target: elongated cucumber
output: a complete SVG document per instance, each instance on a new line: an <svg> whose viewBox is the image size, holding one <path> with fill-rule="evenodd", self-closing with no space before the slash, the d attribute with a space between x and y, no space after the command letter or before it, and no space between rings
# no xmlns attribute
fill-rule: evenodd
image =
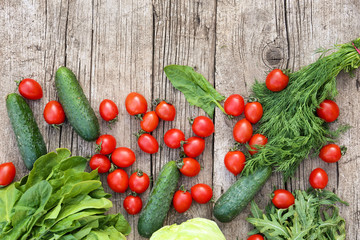
<svg viewBox="0 0 360 240"><path fill-rule="evenodd" d="M171 161L165 164L160 172L155 184L151 191L150 195L145 207L141 213L138 223L138 231L141 236L149 238L153 233L162 227L170 207L172 199L177 187L180 174L175 161Z"/></svg>
<svg viewBox="0 0 360 240"><path fill-rule="evenodd" d="M264 167L259 169L250 175L241 177L216 201L213 212L214 216L221 222L229 222L239 215L242 210L247 206L249 202L253 199L255 195L262 187L271 175L272 171L271 167Z"/></svg>
<svg viewBox="0 0 360 240"><path fill-rule="evenodd" d="M31 109L23 97L16 93L12 93L6 96L6 105L8 114L13 130L15 134L18 145L23 161L28 169L31 170L36 159L43 155L47 153L45 142L36 122Z"/></svg>
<svg viewBox="0 0 360 240"><path fill-rule="evenodd" d="M56 73L55 83L60 103L63 105L64 111L69 122L72 126L79 136L88 141L93 141L99 137L100 133L99 123L94 111L91 106L73 72L69 69L65 67L60 67Z"/></svg>

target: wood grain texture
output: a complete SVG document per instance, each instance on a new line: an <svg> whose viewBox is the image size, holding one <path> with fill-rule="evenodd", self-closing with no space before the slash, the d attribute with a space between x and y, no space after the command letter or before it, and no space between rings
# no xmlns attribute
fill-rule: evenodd
<svg viewBox="0 0 360 240"><path fill-rule="evenodd" d="M0 2L0 76L0 98L3 102L0 106L0 135L7 136L0 143L1 162L13 161L17 169L16 181L28 172L20 159L15 140L6 112L4 99L8 93L15 91L16 85L13 81L28 77L36 79L43 86L44 96L41 100L28 101L50 152L61 146L71 149L74 155L89 156L93 154L95 145L80 139L67 122L59 131L48 126L43 119L42 111L48 101L57 99L54 78L57 68L64 65L73 70L99 119L102 134L111 133L117 138L118 146L126 146L134 150L137 158L135 164L126 170L129 174L138 167L152 175L155 181L160 168L168 161L178 159L179 150L170 149L163 144L163 135L170 128L180 128L188 138L193 135L187 118L206 114L200 109L189 105L182 94L173 88L163 72L163 68L169 64L180 64L192 66L212 83L220 93L226 96L237 92L247 98L251 93L251 86L255 80L264 81L267 73L274 68L288 68L296 70L316 60L315 50L320 47L330 47L335 43L347 42L359 36L360 3L356 0L317 1L309 0L298 1L282 0L267 1L209 0L168 0L123 1L109 0L69 0L57 1L5 0ZM351 204L348 208L341 206L340 210L347 222L348 239L360 240L360 197L357 184L360 180L358 171L360 150L359 104L360 100L360 74L358 70L353 78L341 73L338 79L339 94L336 99L342 113L333 127L348 123L353 128L341 136L339 144L348 146L348 153L336 164L327 164L314 157L303 162L292 180L284 186L281 175L275 173L256 197L261 206L265 205L274 186L290 189L305 189L309 187L308 176L311 170L317 167L323 167L329 174L329 184L327 188L334 191ZM207 138L205 152L197 158L203 167L199 175L193 178L181 177L180 182L188 189L199 181L213 186L215 200L237 179L226 170L223 161L225 154L233 144L232 127L242 116L230 121L217 109L215 115L215 134ZM164 148L152 156L141 152L132 133L140 130L139 121L128 115L124 105L125 98L132 90L143 94L148 101L148 109L154 109L150 104L153 99L162 98L174 104L177 110L176 120L172 122L161 121L158 128L153 134ZM204 217L212 219L212 204L201 205L194 202L190 210L180 215L172 207L165 224L179 223L194 217ZM244 239L251 228L245 219L249 213L248 208L231 223L219 224L227 239ZM113 100L119 106L119 120L109 129L98 113L99 103L106 98ZM128 216L121 205L126 194L113 194L114 207L110 211L123 213L133 228L128 239L141 239L136 228L138 216ZM106 183L106 174L102 178L106 190L112 193ZM141 196L145 204L149 190Z"/></svg>

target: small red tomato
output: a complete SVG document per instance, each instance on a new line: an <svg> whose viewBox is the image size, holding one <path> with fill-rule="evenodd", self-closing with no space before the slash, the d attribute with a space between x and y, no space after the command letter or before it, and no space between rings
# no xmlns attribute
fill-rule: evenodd
<svg viewBox="0 0 360 240"><path fill-rule="evenodd" d="M98 149L100 153L106 155L110 154L115 150L116 146L116 139L112 135L104 134L106 135L102 135L96 140L96 144L98 145L97 151Z"/></svg>
<svg viewBox="0 0 360 240"><path fill-rule="evenodd" d="M47 103L44 109L43 114L45 121L49 124L62 124L65 120L65 113L61 104L57 101L51 101Z"/></svg>
<svg viewBox="0 0 360 240"><path fill-rule="evenodd" d="M341 149L338 145L334 144L327 144L320 150L319 157L324 161L328 163L333 163L339 161L342 155L341 150Z"/></svg>
<svg viewBox="0 0 360 240"><path fill-rule="evenodd" d="M240 143L245 143L249 141L252 135L253 131L253 129L251 123L246 119L240 119L235 125L233 129L233 136L236 141Z"/></svg>
<svg viewBox="0 0 360 240"><path fill-rule="evenodd" d="M198 156L204 151L205 145L205 140L201 138L197 137L191 137L187 139L183 145L184 153L189 157L194 158Z"/></svg>
<svg viewBox="0 0 360 240"><path fill-rule="evenodd" d="M324 100L319 106L316 111L318 116L326 122L332 122L336 120L338 118L339 114L339 108L337 104L334 101L330 100Z"/></svg>
<svg viewBox="0 0 360 240"><path fill-rule="evenodd" d="M225 155L224 162L227 169L236 176L240 173L241 173L245 165L245 163L246 159L244 154L240 151L230 151Z"/></svg>
<svg viewBox="0 0 360 240"><path fill-rule="evenodd" d="M210 186L206 184L199 183L199 184L194 185L191 189L191 195L193 199L197 202L201 204L204 204L210 201L213 195L213 192Z"/></svg>
<svg viewBox="0 0 360 240"><path fill-rule="evenodd" d="M255 146L262 146L266 145L266 144L268 140L264 135L260 134L256 134L252 136L249 142L249 145L252 150L249 151L250 154L253 155L257 153L258 152L258 148Z"/></svg>
<svg viewBox="0 0 360 240"><path fill-rule="evenodd" d="M116 104L111 100L107 99L105 99L100 103L99 110L100 114L102 118L106 121L111 121L115 119L118 115L118 108Z"/></svg>
<svg viewBox="0 0 360 240"><path fill-rule="evenodd" d="M152 135L145 133L146 134L142 134L138 139L138 144L141 150L147 153L152 154L157 153L159 148L159 145L156 139Z"/></svg>
<svg viewBox="0 0 360 240"><path fill-rule="evenodd" d="M170 104L165 101L161 101L156 107L155 111L159 118L166 121L172 121L175 119L176 111L175 107L171 104Z"/></svg>
<svg viewBox="0 0 360 240"><path fill-rule="evenodd" d="M116 170L108 174L107 178L107 182L110 188L115 192L122 193L126 191L128 187L128 181L129 181L127 173L122 169L116 169Z"/></svg>
<svg viewBox="0 0 360 240"><path fill-rule="evenodd" d="M142 201L140 197L138 196L129 195L124 199L123 206L127 213L131 215L135 215L139 213L141 211L142 207Z"/></svg>
<svg viewBox="0 0 360 240"><path fill-rule="evenodd" d="M266 85L269 90L274 92L278 92L282 90L287 86L289 81L289 77L283 73L280 69L274 69L267 75L266 80Z"/></svg>
<svg viewBox="0 0 360 240"><path fill-rule="evenodd" d="M159 122L159 119L155 111L149 111L151 112L147 112L142 118L142 120L140 123L141 128L146 132L150 132L154 131L157 127Z"/></svg>
<svg viewBox="0 0 360 240"><path fill-rule="evenodd" d="M226 100L224 104L224 109L227 114L233 116L237 116L241 115L244 110L244 100L242 96L238 94L232 94L234 95L230 95Z"/></svg>
<svg viewBox="0 0 360 240"><path fill-rule="evenodd" d="M264 240L264 237L263 236L259 234L254 234L256 235L252 235L246 240Z"/></svg>
<svg viewBox="0 0 360 240"><path fill-rule="evenodd" d="M180 147L182 141L185 141L185 136L183 132L181 130L177 129L171 129L167 131L164 136L164 141L166 145L170 148L171 148L175 149Z"/></svg>
<svg viewBox="0 0 360 240"><path fill-rule="evenodd" d="M292 193L286 190L282 189L279 189L274 191L274 197L272 198L272 202L275 206L276 207L282 209L286 209L295 203L295 199Z"/></svg>
<svg viewBox="0 0 360 240"><path fill-rule="evenodd" d="M328 176L326 172L322 169L321 168L317 168L313 170L310 175L309 178L310 185L315 189L323 189L327 186L328 182Z"/></svg>
<svg viewBox="0 0 360 240"><path fill-rule="evenodd" d="M36 81L32 79L26 78L28 79L23 79L20 83L18 89L19 89L19 93L25 98L27 99L34 100L40 99L43 97L43 93L41 85Z"/></svg>
<svg viewBox="0 0 360 240"><path fill-rule="evenodd" d="M180 163L181 169L180 167L180 172L184 175L190 177L192 177L197 176L201 169L201 167L199 163L199 162L192 158L187 157L182 159L182 163Z"/></svg>
<svg viewBox="0 0 360 240"><path fill-rule="evenodd" d="M182 213L188 210L190 207L192 203L192 198L191 194L187 191L182 190L178 190L174 195L173 200L173 205L175 209L178 213Z"/></svg>
<svg viewBox="0 0 360 240"><path fill-rule="evenodd" d="M0 185L2 186L6 186L10 184L13 180L16 174L16 169L13 163L12 162L8 162L0 165Z"/></svg>
<svg viewBox="0 0 360 240"><path fill-rule="evenodd" d="M132 92L126 97L125 104L127 112L131 115L134 115L145 114L147 110L147 102L145 98L141 94L134 92Z"/></svg>
<svg viewBox="0 0 360 240"><path fill-rule="evenodd" d="M98 169L98 173L104 173L108 172L111 167L111 163L109 159L104 155L100 154L94 154L90 160L89 164L91 169L93 170Z"/></svg>
<svg viewBox="0 0 360 240"><path fill-rule="evenodd" d="M200 137L207 137L211 135L214 131L214 126L213 121L209 118L205 116L199 116L195 118L192 124L192 129L195 134Z"/></svg>
<svg viewBox="0 0 360 240"><path fill-rule="evenodd" d="M145 173L141 171L137 171L132 174L129 179L129 186L132 191L137 193L140 194L146 191L149 186L150 182L149 176Z"/></svg>
<svg viewBox="0 0 360 240"><path fill-rule="evenodd" d="M263 110L262 105L258 102L250 102L245 105L245 108L244 113L246 119L253 124L255 124L261 119L263 114Z"/></svg>
<svg viewBox="0 0 360 240"><path fill-rule="evenodd" d="M118 147L120 148L116 148L111 155L111 159L116 166L125 168L130 166L135 162L136 158L135 153L130 149L126 147Z"/></svg>

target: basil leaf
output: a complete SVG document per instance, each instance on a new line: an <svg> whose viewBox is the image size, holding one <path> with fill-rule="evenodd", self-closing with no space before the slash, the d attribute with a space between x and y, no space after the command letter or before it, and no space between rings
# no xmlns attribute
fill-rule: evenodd
<svg viewBox="0 0 360 240"><path fill-rule="evenodd" d="M218 93L210 83L206 80L204 76L198 73L192 68L188 66L176 65L169 65L164 68L165 73L167 77L175 88L180 91L184 94L187 101L192 105L202 108L212 119L214 115L215 106L219 107L225 114L223 107L218 103L226 98L219 93Z"/></svg>

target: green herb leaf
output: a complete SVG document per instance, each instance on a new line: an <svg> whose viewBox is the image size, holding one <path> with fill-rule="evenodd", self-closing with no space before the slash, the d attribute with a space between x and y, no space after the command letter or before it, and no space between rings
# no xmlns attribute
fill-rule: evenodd
<svg viewBox="0 0 360 240"><path fill-rule="evenodd" d="M225 114L223 107L218 103L222 101L226 98L218 93L210 83L206 80L204 76L194 71L194 69L188 66L176 65L169 65L164 68L165 73L167 77L175 88L180 91L185 95L187 101L191 104L201 108L213 119L214 114L214 110L215 106L219 107Z"/></svg>

